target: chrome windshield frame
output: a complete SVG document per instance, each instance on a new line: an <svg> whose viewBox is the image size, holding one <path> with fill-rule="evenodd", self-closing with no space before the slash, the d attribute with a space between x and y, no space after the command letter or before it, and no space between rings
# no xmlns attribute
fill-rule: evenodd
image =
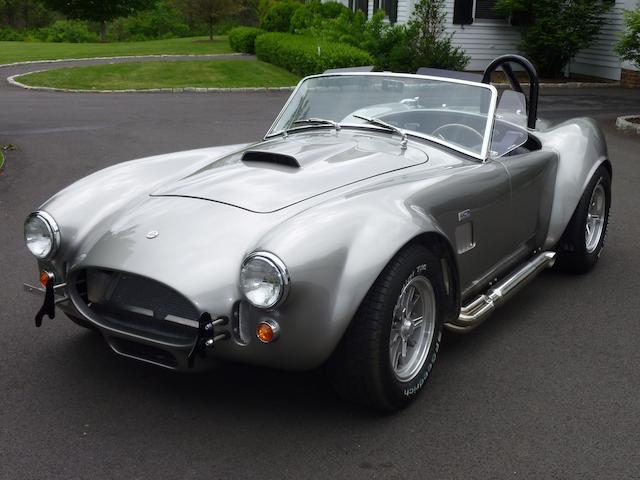
<svg viewBox="0 0 640 480"><path fill-rule="evenodd" d="M493 85L484 83L458 79L403 73L381 72L337 72L307 76L300 81L279 113L263 138L267 139L300 131L306 131L317 127L307 125L288 131L283 130L273 131L284 115L290 104L306 81L318 78L349 76L372 76L392 78L422 79L436 82L467 85L486 89L490 91L491 96L481 152L477 153L455 144L438 138L412 131L407 131L407 136L430 141L472 157L483 162L488 160L495 119L498 91ZM351 123L341 124L341 128L358 128L389 133L389 130L369 124Z"/></svg>

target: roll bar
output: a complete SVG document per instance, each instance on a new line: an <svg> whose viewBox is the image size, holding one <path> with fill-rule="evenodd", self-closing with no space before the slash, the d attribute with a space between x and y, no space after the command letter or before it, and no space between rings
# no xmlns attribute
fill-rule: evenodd
<svg viewBox="0 0 640 480"><path fill-rule="evenodd" d="M527 109L528 113L527 126L531 129L535 129L537 117L537 112L539 92L539 79L535 67L529 60L522 56L511 54L507 54L496 58L486 68L483 75L482 82L488 84L491 82L491 74L501 67L514 91L524 94L522 87L514 73L510 63L514 63L523 67L529 78L530 87L529 90L529 97L527 100Z"/></svg>

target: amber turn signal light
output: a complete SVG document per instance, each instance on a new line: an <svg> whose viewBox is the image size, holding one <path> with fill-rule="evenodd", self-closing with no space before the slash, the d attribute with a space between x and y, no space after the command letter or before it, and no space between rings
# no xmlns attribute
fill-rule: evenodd
<svg viewBox="0 0 640 480"><path fill-rule="evenodd" d="M43 287L46 288L46 287L51 280L51 283L54 279L54 274L45 270L44 270L40 272L40 282Z"/></svg>
<svg viewBox="0 0 640 480"><path fill-rule="evenodd" d="M261 321L256 328L256 335L259 340L264 343L270 343L274 341L278 338L280 330L278 323L270 319Z"/></svg>

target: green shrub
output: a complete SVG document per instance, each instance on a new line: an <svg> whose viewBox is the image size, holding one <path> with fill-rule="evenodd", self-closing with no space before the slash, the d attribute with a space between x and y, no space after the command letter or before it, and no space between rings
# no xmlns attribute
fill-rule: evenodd
<svg viewBox="0 0 640 480"><path fill-rule="evenodd" d="M58 20L50 26L39 29L36 33L36 37L41 40L48 42L61 42L78 43L97 42L99 39L97 34L89 30L86 22L77 20Z"/></svg>
<svg viewBox="0 0 640 480"><path fill-rule="evenodd" d="M308 4L302 7L297 9L290 19L289 31L292 33L301 33L307 31L311 28L317 26L321 21L321 17L314 12L312 8L308 8Z"/></svg>
<svg viewBox="0 0 640 480"><path fill-rule="evenodd" d="M611 8L614 2L599 0L497 0L496 11L517 18L521 37L519 48L535 65L542 77L561 77L565 65L581 50L589 46L598 33L605 20L604 14Z"/></svg>
<svg viewBox="0 0 640 480"><path fill-rule="evenodd" d="M632 62L638 67L640 67L640 8L633 11L625 11L624 16L626 29L615 48L616 53L624 60Z"/></svg>
<svg viewBox="0 0 640 480"><path fill-rule="evenodd" d="M461 48L452 45L453 34L446 34L445 28L446 22L445 0L420 0L416 5L412 16L407 25L407 37L406 46L411 51L406 54L406 61L411 63L410 71L414 72L421 67L427 67L451 70L463 70L468 64L470 59ZM396 49L396 54L400 53Z"/></svg>
<svg viewBox="0 0 640 480"><path fill-rule="evenodd" d="M299 7L291 17L289 31L293 33L298 33L307 31L313 28L320 28L323 30L327 28L323 24L324 21L334 19L342 15L347 19L351 20L353 16L353 12L348 8L341 4L336 2L332 2L322 3L318 0L314 0Z"/></svg>
<svg viewBox="0 0 640 480"><path fill-rule="evenodd" d="M24 41L25 37L24 33L10 27L0 27L0 41Z"/></svg>
<svg viewBox="0 0 640 480"><path fill-rule="evenodd" d="M412 61L415 53L411 51L407 30L405 26L390 24L384 20L384 12L380 9L369 21L364 24L362 44L364 48L374 57L376 70L387 70L401 72L415 72Z"/></svg>
<svg viewBox="0 0 640 480"><path fill-rule="evenodd" d="M239 27L232 29L229 33L229 42L232 49L237 52L247 53L251 54L255 53L255 41L258 36L264 33L264 31L258 28L250 27Z"/></svg>
<svg viewBox="0 0 640 480"><path fill-rule="evenodd" d="M231 30L240 26L241 22L237 19L233 18L228 18L221 21L214 25L213 30L213 34L218 36L223 35L228 35Z"/></svg>
<svg viewBox="0 0 640 480"><path fill-rule="evenodd" d="M311 37L281 33L267 33L257 37L255 42L256 52L259 59L282 67L297 75L304 76L320 73L328 69L355 66L371 65L374 61L367 52L351 46L333 42L323 41L317 41Z"/></svg>
<svg viewBox="0 0 640 480"><path fill-rule="evenodd" d="M323 39L333 41L344 43L368 50L365 44L365 31L369 23L361 10L355 13L349 12L344 12L337 17L323 21L321 27L321 34ZM377 15L384 17L383 13Z"/></svg>
<svg viewBox="0 0 640 480"><path fill-rule="evenodd" d="M139 41L168 38L182 37L190 35L189 28L173 5L168 1L162 1L155 4L152 9L138 12L127 17L122 17L114 20L109 27L109 36L110 40L121 41Z"/></svg>
<svg viewBox="0 0 640 480"><path fill-rule="evenodd" d="M290 27L291 19L294 14L302 5L297 2L289 0L272 4L266 11L266 12L260 19L260 28L269 32L286 32L290 31Z"/></svg>

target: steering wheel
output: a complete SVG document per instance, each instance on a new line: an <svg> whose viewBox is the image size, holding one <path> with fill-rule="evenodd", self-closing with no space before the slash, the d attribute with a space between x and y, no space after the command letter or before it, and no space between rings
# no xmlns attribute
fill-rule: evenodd
<svg viewBox="0 0 640 480"><path fill-rule="evenodd" d="M470 146L476 144L475 139L471 139L468 134L471 134L479 140L481 144L484 140L484 136L479 132L473 128L467 125L456 123L451 123L440 126L432 132L432 135L436 136L443 140L448 140L455 141L458 143L462 143L459 141L460 135L445 135L445 132L450 130L453 134L454 131L463 132L462 138L466 137L471 141L463 143Z"/></svg>

